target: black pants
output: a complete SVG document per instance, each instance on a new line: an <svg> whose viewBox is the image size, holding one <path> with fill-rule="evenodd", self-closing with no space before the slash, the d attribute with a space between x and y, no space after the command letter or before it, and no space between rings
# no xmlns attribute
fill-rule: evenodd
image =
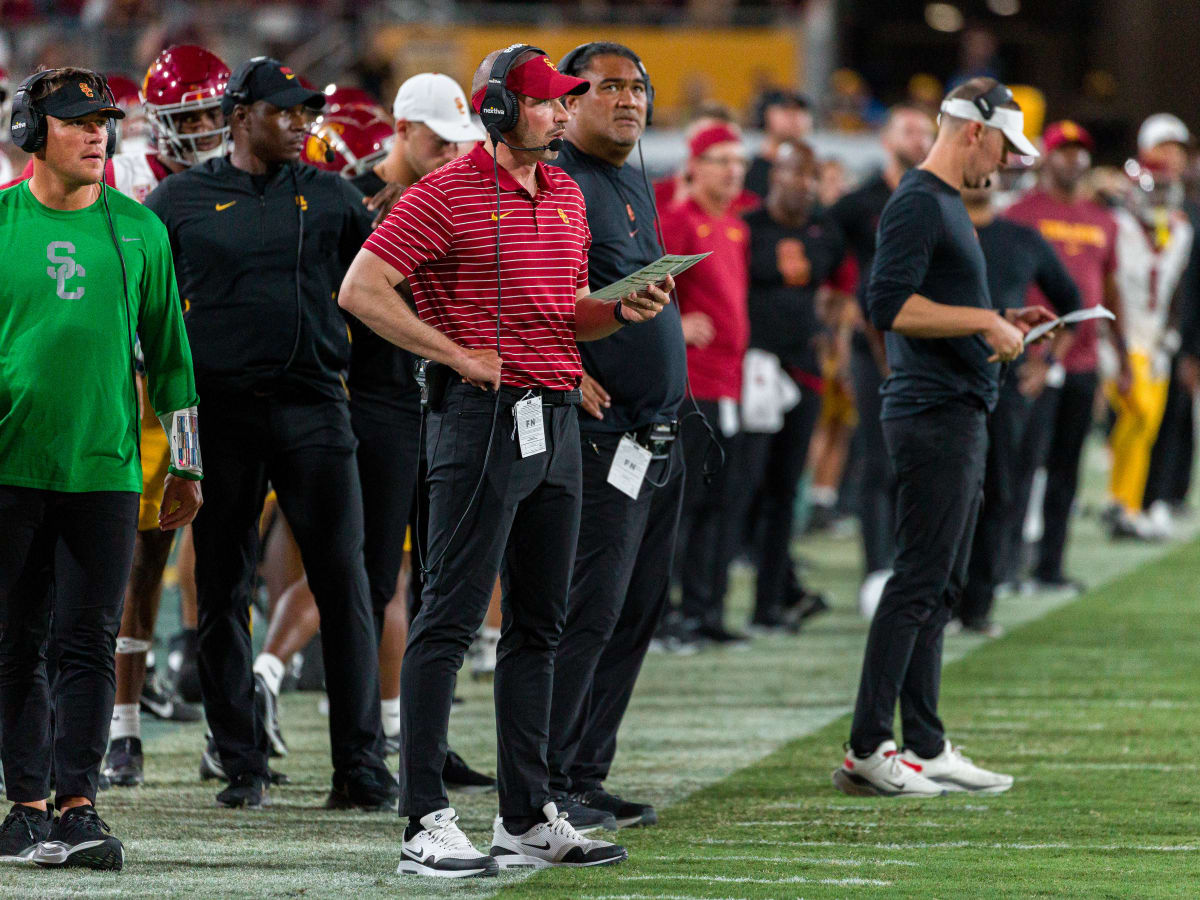
<svg viewBox="0 0 1200 900"><path fill-rule="evenodd" d="M895 475L880 421L881 403L879 392L883 379L870 348L856 341L852 348L851 366L858 417L858 436L862 455L858 510L866 573L891 569L895 550L894 508L896 492Z"/></svg>
<svg viewBox="0 0 1200 900"><path fill-rule="evenodd" d="M1070 517L1078 485L1079 471L1084 444L1092 424L1092 414L1097 382L1096 373L1067 374L1063 387L1059 390L1053 414L1051 436L1044 460L1047 476L1047 482L1043 510L1044 529L1034 573L1040 579L1052 580L1063 577L1063 559L1068 537ZM1030 431L1039 426L1031 424ZM1034 418L1034 422L1046 420Z"/></svg>
<svg viewBox="0 0 1200 900"><path fill-rule="evenodd" d="M702 418L688 411L686 405L680 432L686 468L681 515L675 554L675 572L682 586L682 613L686 618L712 626L722 625L728 567L738 549L741 526L727 513L737 484L731 473L741 434L726 435L721 432L718 403L699 399L696 406L707 420L725 456L724 465Z"/></svg>
<svg viewBox="0 0 1200 900"><path fill-rule="evenodd" d="M474 499L493 421L494 395L459 383L449 388L440 410L427 413L426 442L429 470L428 574L419 611L411 625L401 676L401 814L418 817L449 806L442 778L454 682L468 646L484 619L498 570L502 577L502 629L498 646L494 688L497 713L499 805L501 816L537 816L549 797L547 751L555 655L566 614L567 596L579 529L581 499L580 444L576 407L544 406L543 411L547 451L522 459L510 404L502 401L482 486Z"/></svg>
<svg viewBox="0 0 1200 900"><path fill-rule="evenodd" d="M983 625L990 619L996 585L1015 574L1007 568L1015 556L1008 545L1012 534L1010 524L1016 516L1014 509L1020 460L1020 449L1032 404L1020 393L1014 376L1002 385L997 406L988 419L988 447L982 506L974 536L966 585L957 617L966 625Z"/></svg>
<svg viewBox="0 0 1200 900"><path fill-rule="evenodd" d="M1184 501L1189 491L1194 457L1194 409L1191 394L1178 382L1177 357L1173 364L1164 417L1153 449L1143 505L1147 509L1155 502L1161 500L1171 504L1178 504Z"/></svg>
<svg viewBox="0 0 1200 900"><path fill-rule="evenodd" d="M892 738L895 707L899 699L905 745L924 757L933 757L942 751L944 732L937 711L941 670L943 632L965 584L972 537L982 497L988 438L985 411L962 402L950 401L916 415L883 421L883 429L897 476L897 552L894 568L870 627L851 733L851 747L858 756L870 754L884 741Z"/></svg>
<svg viewBox="0 0 1200 900"><path fill-rule="evenodd" d="M58 797L84 797L95 801L99 768L106 746L115 693L114 652L137 529L139 494L125 491L70 493L0 485L0 731L3 735L2 757L8 798L15 803L47 799L53 767ZM53 637L57 670L52 691L47 673L47 643Z"/></svg>
<svg viewBox="0 0 1200 900"><path fill-rule="evenodd" d="M249 608L259 550L258 522L269 480L275 489L281 509L294 533L320 615L322 648L330 706L329 727L334 770L344 773L359 765L382 766L377 747L380 722L378 661L368 585L363 560L363 508L353 434L347 403L316 396L227 396L205 391L204 448L206 465L205 504L194 523L198 601L199 673L206 714L227 774L267 775L266 733L254 706Z"/></svg>
<svg viewBox="0 0 1200 900"><path fill-rule="evenodd" d="M356 456L363 500L364 534L364 557L377 640L382 640L385 609L394 596L403 559L405 532L409 524L417 481L421 417L419 395L411 392L394 399L382 399L360 391L352 394L350 405L351 424L358 441Z"/></svg>
<svg viewBox="0 0 1200 900"><path fill-rule="evenodd" d="M556 793L597 788L606 780L616 753L616 736L647 650L665 606L669 590L670 561L673 555L683 491L684 467L682 447L677 439L667 459L653 461L635 501L606 481L620 435L584 434L582 447L583 499L580 530L565 625L556 655L549 749L550 784Z"/></svg>
<svg viewBox="0 0 1200 900"><path fill-rule="evenodd" d="M785 414L782 429L774 434L742 433L736 459L731 460L732 475L735 480L728 516L739 524L744 522L749 509L755 520L749 524L749 531L761 538L754 543L758 551L755 607L753 618L763 623L779 615L787 590L792 566L790 550L799 482L807 461L808 449L822 406L821 395L802 388L800 402Z"/></svg>

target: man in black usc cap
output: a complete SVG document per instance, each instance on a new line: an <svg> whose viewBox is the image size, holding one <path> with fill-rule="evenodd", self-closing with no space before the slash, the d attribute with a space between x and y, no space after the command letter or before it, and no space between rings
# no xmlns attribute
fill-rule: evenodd
<svg viewBox="0 0 1200 900"><path fill-rule="evenodd" d="M232 74L222 106L231 128L231 156L205 162L163 182L144 202L167 223L208 423L204 451L223 474L208 485L206 515L194 525L199 616L199 672L211 739L204 755L204 773L230 781L217 802L230 807L257 807L266 804L268 780L279 781L267 768L268 743L264 723L271 699L255 689L248 612L258 548L258 520L269 480L298 543L320 614L330 708L333 784L327 806L395 810L398 790L379 753L380 716L377 656L363 552L363 512L346 388L341 376L350 359L347 330L336 301L342 275L370 231L371 219L360 192L343 179L297 161L325 96L302 85L297 75L276 60L258 56Z"/></svg>

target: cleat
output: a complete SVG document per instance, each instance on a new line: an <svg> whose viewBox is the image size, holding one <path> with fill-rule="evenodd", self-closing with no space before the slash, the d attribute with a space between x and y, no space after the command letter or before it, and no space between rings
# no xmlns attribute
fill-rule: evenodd
<svg viewBox="0 0 1200 900"><path fill-rule="evenodd" d="M203 717L199 708L183 701L173 689L158 678L154 668L148 668L139 701L140 709L161 720L180 722L197 722Z"/></svg>
<svg viewBox="0 0 1200 900"><path fill-rule="evenodd" d="M880 744L873 753L866 757L859 757L847 747L844 762L833 774L833 784L839 791L852 796L911 797L937 797L945 794L945 789L902 760L893 741L888 740Z"/></svg>
<svg viewBox="0 0 1200 900"><path fill-rule="evenodd" d="M105 767L103 773L113 787L133 787L144 783L144 760L140 738L130 737L115 740L110 743Z"/></svg>
<svg viewBox="0 0 1200 900"><path fill-rule="evenodd" d="M256 673L254 677L254 694L258 715L264 726L268 737L271 757L281 758L288 756L288 748L281 732L278 719L278 699L270 690L264 678Z"/></svg>

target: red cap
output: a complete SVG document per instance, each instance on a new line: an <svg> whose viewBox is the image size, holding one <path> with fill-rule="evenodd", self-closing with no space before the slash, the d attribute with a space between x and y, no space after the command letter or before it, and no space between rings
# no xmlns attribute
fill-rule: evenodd
<svg viewBox="0 0 1200 900"><path fill-rule="evenodd" d="M704 129L695 134L689 142L689 150L692 158L700 156L713 146L720 143L731 142L741 143L741 136L728 126L717 124Z"/></svg>
<svg viewBox="0 0 1200 900"><path fill-rule="evenodd" d="M1043 132L1043 144L1045 152L1049 153L1062 146L1070 144L1077 144L1082 146L1090 152L1094 152L1095 145L1092 137L1083 127L1071 120L1063 120L1049 124Z"/></svg>
<svg viewBox="0 0 1200 900"><path fill-rule="evenodd" d="M505 81L506 86L509 90L536 99L556 99L569 94L583 94L590 88L589 80L561 74L547 55L539 55L528 60L510 70ZM476 92L472 97L472 106L476 113L480 111L486 91L486 87Z"/></svg>

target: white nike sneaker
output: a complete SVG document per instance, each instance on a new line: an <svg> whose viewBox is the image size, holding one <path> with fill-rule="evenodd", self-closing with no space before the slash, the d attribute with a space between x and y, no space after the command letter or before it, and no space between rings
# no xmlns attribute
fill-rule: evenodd
<svg viewBox="0 0 1200 900"><path fill-rule="evenodd" d="M860 757L847 747L844 762L832 775L833 785L845 794L857 796L910 797L936 797L945 794L945 789L902 760L894 741L888 740L880 744L873 753L866 757Z"/></svg>
<svg viewBox="0 0 1200 900"><path fill-rule="evenodd" d="M555 804L551 802L542 807L548 821L540 823L521 835L510 835L500 820L495 823L493 842L490 852L500 868L584 867L620 863L629 857L625 848L608 842L591 840L581 836L569 822L565 813L559 813Z"/></svg>
<svg viewBox="0 0 1200 900"><path fill-rule="evenodd" d="M901 763L941 786L948 792L967 792L991 794L1002 793L1012 787L1014 780L1012 776L989 771L976 765L946 739L942 752L932 759L924 759L906 748L900 756Z"/></svg>
<svg viewBox="0 0 1200 900"><path fill-rule="evenodd" d="M423 816L420 821L424 828L411 838L403 840L402 859L397 868L397 874L406 874L445 878L459 878L479 876L494 876L498 874L497 862L490 856L479 852L457 825L458 817L452 808L446 808Z"/></svg>

